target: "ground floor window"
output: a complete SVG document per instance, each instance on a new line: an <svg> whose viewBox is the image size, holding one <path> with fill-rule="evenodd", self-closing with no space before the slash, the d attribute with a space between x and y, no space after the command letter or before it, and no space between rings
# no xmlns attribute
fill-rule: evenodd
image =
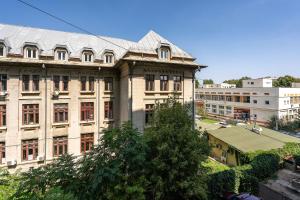
<svg viewBox="0 0 300 200"><path fill-rule="evenodd" d="M22 159L23 161L36 160L36 159L38 155L38 139L33 139L31 140L23 140L22 143Z"/></svg>
<svg viewBox="0 0 300 200"><path fill-rule="evenodd" d="M94 133L84 133L86 134L81 134L81 152L84 153L91 150L94 144Z"/></svg>
<svg viewBox="0 0 300 200"><path fill-rule="evenodd" d="M2 159L4 159L6 155L5 154L5 142L0 142L0 165L2 163Z"/></svg>
<svg viewBox="0 0 300 200"><path fill-rule="evenodd" d="M62 136L64 137L54 137L53 140L53 155L54 157L62 155L67 153L68 149L68 140L67 136Z"/></svg>

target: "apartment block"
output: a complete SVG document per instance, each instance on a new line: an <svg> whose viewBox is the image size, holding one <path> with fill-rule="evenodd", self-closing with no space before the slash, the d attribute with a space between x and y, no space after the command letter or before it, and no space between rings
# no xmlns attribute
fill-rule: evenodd
<svg viewBox="0 0 300 200"><path fill-rule="evenodd" d="M196 90L196 100L199 105L204 107L209 115L222 118L226 118L256 121L265 125L270 120L272 116L276 116L280 119L293 120L299 117L300 105L300 88L278 88L272 87L272 78L262 78L260 79L243 80L243 88L200 88Z"/></svg>
<svg viewBox="0 0 300 200"><path fill-rule="evenodd" d="M136 128L143 132L152 114L155 103L162 102L170 96L176 95L180 102L194 104L194 81L195 73L205 66L196 63L195 58L153 31L149 32L138 42L115 38L26 27L0 24L0 160L1 166L14 170L18 168L26 169L50 162L55 158L63 154L68 153L79 156L90 150L99 140L105 129L117 126L130 119Z"/></svg>

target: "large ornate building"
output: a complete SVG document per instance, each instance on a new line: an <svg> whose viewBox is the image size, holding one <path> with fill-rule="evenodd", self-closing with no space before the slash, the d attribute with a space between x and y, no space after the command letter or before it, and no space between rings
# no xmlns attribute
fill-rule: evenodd
<svg viewBox="0 0 300 200"><path fill-rule="evenodd" d="M135 126L142 132L147 123L155 102L163 100L175 93L182 102L194 102L194 76L196 71L204 67L196 63L193 57L156 33L151 31L137 42L114 38L25 27L0 24L0 152L0 160L2 165L13 169L20 168L26 168L49 162L54 158L65 153L79 155L91 149L92 145L97 143L103 129L118 125L125 121L131 120Z"/></svg>

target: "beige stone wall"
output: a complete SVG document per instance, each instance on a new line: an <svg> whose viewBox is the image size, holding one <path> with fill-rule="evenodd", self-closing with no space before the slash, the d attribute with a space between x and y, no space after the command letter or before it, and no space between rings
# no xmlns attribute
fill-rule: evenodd
<svg viewBox="0 0 300 200"><path fill-rule="evenodd" d="M129 68L128 64L124 63L118 70L114 68L104 68L100 70L96 68L84 69L69 66L65 68L60 67L46 66L47 70L46 82L45 79L45 70L40 67L32 67L16 65L5 66L1 66L0 73L8 75L7 88L8 94L5 100L0 101L0 105L3 104L7 106L7 123L6 127L0 127L0 141L5 141L6 149L6 157L1 166L6 167L7 161L17 160L17 166L11 168L12 171L21 168L25 170L32 167L44 164L44 162L30 161L22 161L21 156L21 142L25 139L39 139L39 145L38 150L40 156L46 155L46 162L51 162L53 158L53 137L60 136L68 136L68 153L76 155L81 155L80 150L80 137L82 133L94 133L94 143L97 144L99 137L104 129L118 125L131 119L130 97L131 93L131 86ZM192 100L192 69L183 67L174 66L146 65L140 63L134 66L132 84L133 88L132 92L133 105L132 107L133 113L132 117L134 125L142 132L145 126L145 104L154 104L158 101L162 101L172 95L173 89L173 76L177 75L182 77L182 91L178 94L181 101L188 102ZM22 122L22 104L39 104L39 124L24 126ZM36 75L40 75L39 92L22 92L22 74ZM53 80L54 75L69 76L69 91L60 93L59 98L53 98L54 87ZM68 123L54 123L54 112L53 108L55 103L68 103ZM80 110L81 102L94 102L94 120L87 122L80 122ZM80 76L94 76L95 80L94 87L94 92L80 92ZM104 119L104 101L113 101L114 113L114 120L109 120ZM145 92L145 74L155 74L155 92ZM169 75L169 91L165 92L160 91L160 75ZM113 77L113 92L104 92L104 77ZM45 138L45 130L46 132L46 141Z"/></svg>

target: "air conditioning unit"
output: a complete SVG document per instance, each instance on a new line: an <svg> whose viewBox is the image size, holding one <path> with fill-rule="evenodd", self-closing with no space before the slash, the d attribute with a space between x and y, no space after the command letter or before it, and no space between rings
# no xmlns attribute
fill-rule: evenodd
<svg viewBox="0 0 300 200"><path fill-rule="evenodd" d="M10 160L12 161L7 161L7 166L14 166L18 163L17 162L16 160Z"/></svg>
<svg viewBox="0 0 300 200"><path fill-rule="evenodd" d="M58 97L60 93L60 91L59 90L55 90L53 93L53 97Z"/></svg>
<svg viewBox="0 0 300 200"><path fill-rule="evenodd" d="M0 97L5 97L7 95L7 91L0 91Z"/></svg>
<svg viewBox="0 0 300 200"><path fill-rule="evenodd" d="M38 162L46 160L45 159L44 155L43 154L42 156L38 156L37 159Z"/></svg>

